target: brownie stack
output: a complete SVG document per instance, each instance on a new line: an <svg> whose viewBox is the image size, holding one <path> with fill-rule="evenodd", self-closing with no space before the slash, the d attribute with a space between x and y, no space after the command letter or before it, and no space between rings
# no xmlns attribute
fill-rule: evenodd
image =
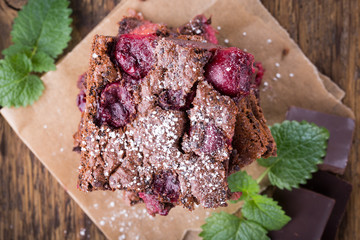
<svg viewBox="0 0 360 240"><path fill-rule="evenodd" d="M132 204L144 201L150 215L166 215L173 206L180 205L190 210L194 209L194 204L200 204L208 209L227 205L226 202L231 196L226 180L228 175L251 163L258 158L276 155L276 145L267 126L259 104L257 89L262 72L256 73L253 56L236 48L225 48L218 45L210 20L202 16L198 16L188 23L174 29L147 21L138 15L123 19L119 24L119 33L117 37L95 36L93 41L89 69L79 80L80 93L78 97L78 105L82 113L78 131L74 134L75 149L81 153L81 163L79 169L78 188L83 191L104 190L124 190L125 197Z"/></svg>

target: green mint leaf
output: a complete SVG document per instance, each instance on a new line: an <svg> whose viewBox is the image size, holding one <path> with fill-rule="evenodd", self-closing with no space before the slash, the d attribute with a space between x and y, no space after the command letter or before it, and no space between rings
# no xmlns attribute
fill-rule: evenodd
<svg viewBox="0 0 360 240"><path fill-rule="evenodd" d="M20 75L26 75L30 72L32 71L32 64L30 58L24 53L20 53L7 57L6 57L0 61L0 67L4 67L2 68L7 71L7 75L9 72Z"/></svg>
<svg viewBox="0 0 360 240"><path fill-rule="evenodd" d="M270 240L270 239L267 235L267 230L266 230L261 226L254 222L247 220L242 219L241 221L240 219L240 225L237 234L237 238L235 239L248 240Z"/></svg>
<svg viewBox="0 0 360 240"><path fill-rule="evenodd" d="M46 1L30 0L19 13L17 18L14 21L13 29L11 33L12 39L15 45L27 46L36 51L40 51L55 59L60 54L61 54L70 39L71 27L70 29L71 18L69 18L71 11L68 7L69 3L67 0L48 0ZM12 52L16 49L12 49ZM20 48L19 46L15 48Z"/></svg>
<svg viewBox="0 0 360 240"><path fill-rule="evenodd" d="M11 56L22 53L26 54L29 59L31 60L32 64L32 71L37 72L45 72L53 70L57 69L56 68L54 59L45 53L38 51L37 52L33 54L31 49L30 47L17 44L15 44L4 50L3 53L6 56Z"/></svg>
<svg viewBox="0 0 360 240"><path fill-rule="evenodd" d="M31 51L31 47L23 45L18 44L14 44L3 50L2 53L5 56L10 56L14 55L18 53L25 53L29 56L30 56L32 49Z"/></svg>
<svg viewBox="0 0 360 240"><path fill-rule="evenodd" d="M56 70L54 59L50 57L46 54L42 52L38 52L33 56L32 61L33 71L36 72L47 72L52 70Z"/></svg>
<svg viewBox="0 0 360 240"><path fill-rule="evenodd" d="M283 189L291 190L291 188L297 187L301 184L306 183L306 180L311 178L311 174L317 170L317 164L322 163L322 158L326 155L327 141L329 137L329 133L326 129L304 121L300 123L295 121L285 121L280 124L276 124L270 128L273 136L277 145L277 157L272 157L265 159L258 159L258 163L261 165L269 168L268 176L271 184Z"/></svg>
<svg viewBox="0 0 360 240"><path fill-rule="evenodd" d="M254 179L250 176L244 171L240 171L233 174L228 177L228 185L232 193L233 192L242 192L241 198L239 200L247 199L247 198L252 196L258 194L260 190L259 186Z"/></svg>
<svg viewBox="0 0 360 240"><path fill-rule="evenodd" d="M44 87L43 83L39 77L34 75L30 75L29 73L32 69L31 60L23 53L19 53L10 57L6 57L5 59L0 61L0 105L8 107L13 106L17 107L21 106L25 106L32 103L39 98L43 91Z"/></svg>
<svg viewBox="0 0 360 240"><path fill-rule="evenodd" d="M230 214L223 212L215 213L211 216L206 219L206 224L202 225L201 227L203 231L198 235L205 240L266 240L270 239L266 236L267 232L263 227L254 222L242 219Z"/></svg>
<svg viewBox="0 0 360 240"><path fill-rule="evenodd" d="M0 105L9 107L16 106L25 106L32 103L39 98L44 89L43 83L38 76L30 74L32 72L45 72L56 69L54 59L63 51L70 39L71 27L70 29L71 17L70 19L71 9L68 8L69 0L48 0L44 1L30 0L28 2L18 14L18 16L14 21L13 29L11 33L14 44L2 52L5 56L5 60L0 60Z"/></svg>
<svg viewBox="0 0 360 240"><path fill-rule="evenodd" d="M254 195L251 200L246 200L243 206L241 211L243 216L247 219L256 222L268 230L279 230L291 220L280 207L277 202L272 199L262 195Z"/></svg>

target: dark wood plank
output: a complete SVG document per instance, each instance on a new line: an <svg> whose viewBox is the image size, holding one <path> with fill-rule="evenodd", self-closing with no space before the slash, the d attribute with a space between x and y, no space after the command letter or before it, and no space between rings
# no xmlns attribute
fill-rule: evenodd
<svg viewBox="0 0 360 240"><path fill-rule="evenodd" d="M104 239L105 237L97 228L21 141L6 122L0 117L0 179L1 183L0 190L1 194L0 205L0 239ZM290 34L304 52L321 72L329 76L347 92L344 102L353 109L356 115L356 122L358 127L360 122L360 41L359 37L360 25L359 15L360 11L360 0L320 0L316 1L308 0L304 1L290 0L262 0L264 5ZM358 177L360 173L360 147L359 143L360 135L360 130L357 126L354 138L354 145L351 153L349 166L344 177L353 184L354 189L348 209L338 235L338 239L360 239L360 200L360 181ZM73 13L73 28L72 39L66 52L72 49L120 0L105 0L99 1L83 0L79 1L71 0L71 6ZM17 13L26 0L0 0L0 50L10 45L10 36L11 24ZM82 229L86 229L84 236L79 235Z"/></svg>

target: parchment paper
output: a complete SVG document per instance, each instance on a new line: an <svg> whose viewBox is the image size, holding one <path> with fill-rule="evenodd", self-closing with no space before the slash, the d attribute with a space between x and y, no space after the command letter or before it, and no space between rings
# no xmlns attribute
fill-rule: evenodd
<svg viewBox="0 0 360 240"><path fill-rule="evenodd" d="M193 0L178 1L158 0L136 1L124 0L79 44L57 65L57 70L46 74L42 78L47 88L40 99L31 107L15 109L4 108L0 111L20 137L64 187L74 199L105 234L109 239L180 239L187 229L200 227L211 211L198 208L192 213L179 207L173 209L167 217L149 217L143 205L128 207L122 201L121 192L102 192L84 193L76 190L77 172L80 157L72 151L72 134L76 131L80 115L75 103L77 91L76 85L77 77L88 68L90 45L94 34L117 35L117 23L130 7L142 12L145 18L173 26L179 25L189 20L196 15L202 13L212 17L214 28L220 27L219 34L219 44L239 47L253 53L257 61L261 61L266 69L261 94L261 103L269 124L282 121L289 106L293 105L348 117L354 117L352 111L341 103L341 99L344 95L343 91L326 77L320 78L317 70L303 54L295 43L291 40L286 32L257 0ZM261 174L262 168L254 164L247 169L255 177ZM231 205L227 208L219 209L234 213L239 205ZM285 57L283 53L284 48L288 52Z"/></svg>

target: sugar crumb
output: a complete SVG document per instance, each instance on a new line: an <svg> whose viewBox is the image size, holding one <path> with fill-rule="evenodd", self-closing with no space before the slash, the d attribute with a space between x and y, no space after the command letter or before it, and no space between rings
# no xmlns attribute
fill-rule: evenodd
<svg viewBox="0 0 360 240"><path fill-rule="evenodd" d="M290 72L289 77L294 77L294 75L295 74L291 73Z"/></svg>
<svg viewBox="0 0 360 240"><path fill-rule="evenodd" d="M276 73L276 77L279 78L281 78L281 74L280 73Z"/></svg>
<svg viewBox="0 0 360 240"><path fill-rule="evenodd" d="M229 39L224 39L224 41L227 45L229 43Z"/></svg>
<svg viewBox="0 0 360 240"><path fill-rule="evenodd" d="M277 61L275 64L276 67L280 67L280 65Z"/></svg>
<svg viewBox="0 0 360 240"><path fill-rule="evenodd" d="M242 35L245 36L248 34L245 32L243 32Z"/></svg>
<svg viewBox="0 0 360 240"><path fill-rule="evenodd" d="M267 39L267 43L269 44L273 42L272 41L271 39Z"/></svg>
<svg viewBox="0 0 360 240"><path fill-rule="evenodd" d="M80 230L80 234L81 236L85 236L86 230L85 228L81 228Z"/></svg>

